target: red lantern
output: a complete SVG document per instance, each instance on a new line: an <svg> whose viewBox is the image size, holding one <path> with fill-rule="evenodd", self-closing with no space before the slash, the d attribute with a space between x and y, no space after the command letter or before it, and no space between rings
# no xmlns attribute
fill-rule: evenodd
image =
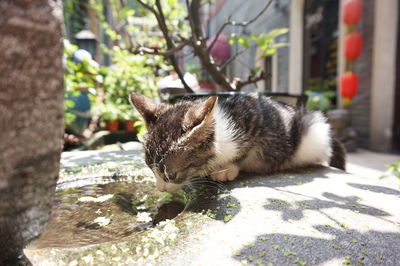
<svg viewBox="0 0 400 266"><path fill-rule="evenodd" d="M340 79L340 95L345 98L352 98L356 95L358 88L358 75L355 74L351 72L346 72Z"/></svg>
<svg viewBox="0 0 400 266"><path fill-rule="evenodd" d="M351 60L358 58L361 53L362 49L362 44L363 40L361 34L357 33L350 33L352 34L348 34L345 39L345 47L344 45L345 55L346 59Z"/></svg>
<svg viewBox="0 0 400 266"><path fill-rule="evenodd" d="M359 21L361 17L362 13L362 1L360 0L345 0L343 6L343 22L346 24L357 24Z"/></svg>

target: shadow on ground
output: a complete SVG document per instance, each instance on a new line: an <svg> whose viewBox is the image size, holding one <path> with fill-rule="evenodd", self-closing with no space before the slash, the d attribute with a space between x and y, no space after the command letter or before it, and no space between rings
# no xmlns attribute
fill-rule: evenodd
<svg viewBox="0 0 400 266"><path fill-rule="evenodd" d="M335 169L315 167L315 168L301 169L295 172L289 172L263 178L242 178L236 182L228 185L230 191L242 188L265 188L278 197L265 196L263 207L268 213L279 214L278 218L274 217L265 221L265 227L258 230L271 233L259 234L255 242L242 248L232 257L237 261L252 263L259 265L271 263L275 265L313 265L331 263L338 265L396 265L400 259L400 254L397 250L400 244L400 220L397 212L391 212L393 206L398 206L400 191L380 185L365 183L363 179ZM297 228L297 233L286 233L284 226ZM281 223L280 229L268 229L275 223ZM385 202L392 202L391 206L385 206ZM254 190L254 196L262 190ZM261 213L252 212L255 217Z"/></svg>
<svg viewBox="0 0 400 266"><path fill-rule="evenodd" d="M314 229L325 234L327 238L322 238L275 233L271 234L264 234L259 236L252 247L246 247L242 249L235 259L240 261L245 260L267 265L269 263L273 263L273 265L318 265L330 262L336 265L397 265L400 260L400 256L399 252L390 252L400 245L400 233L382 232L372 230L364 233L354 230L332 228L328 228L323 226L318 226Z"/></svg>
<svg viewBox="0 0 400 266"><path fill-rule="evenodd" d="M382 186L372 185L362 184L352 183L348 183L348 185L358 189L374 192L378 193L382 193L392 195L400 195L400 191L390 188Z"/></svg>

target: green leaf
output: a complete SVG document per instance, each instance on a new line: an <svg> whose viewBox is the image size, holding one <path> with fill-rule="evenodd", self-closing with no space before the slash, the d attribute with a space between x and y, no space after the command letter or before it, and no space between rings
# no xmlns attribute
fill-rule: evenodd
<svg viewBox="0 0 400 266"><path fill-rule="evenodd" d="M249 38L250 40L255 41L257 45L262 52L262 56L270 56L274 55L277 51L277 49L288 46L288 44L286 43L275 43L275 38L279 36L288 32L288 28L277 28L279 29L274 29L269 32L265 34L251 35Z"/></svg>
<svg viewBox="0 0 400 266"><path fill-rule="evenodd" d="M133 16L135 14L135 10L131 9L129 6L125 6L125 7L121 9L120 13L118 15L118 19L120 20L124 20L128 18L129 17Z"/></svg>
<svg viewBox="0 0 400 266"><path fill-rule="evenodd" d="M289 43L273 43L275 44L271 44L270 47L271 48L278 49L280 48L289 46Z"/></svg>
<svg viewBox="0 0 400 266"><path fill-rule="evenodd" d="M250 43L249 42L246 38L242 37L238 37L237 40L238 43L242 45L246 48L249 48L250 47Z"/></svg>
<svg viewBox="0 0 400 266"><path fill-rule="evenodd" d="M271 56L275 54L276 54L277 50L273 48L270 48L266 50L261 54L264 56Z"/></svg>
<svg viewBox="0 0 400 266"><path fill-rule="evenodd" d="M305 95L310 96L313 92L314 91L308 90L307 89L304 93Z"/></svg>
<svg viewBox="0 0 400 266"><path fill-rule="evenodd" d="M330 99L334 99L336 97L336 93L332 91L327 91L329 92L324 92L323 95L328 98Z"/></svg>
<svg viewBox="0 0 400 266"><path fill-rule="evenodd" d="M260 67L254 67L251 71L251 72L256 74L257 73L263 68Z"/></svg>
<svg viewBox="0 0 400 266"><path fill-rule="evenodd" d="M287 28L277 28L272 30L267 33L267 36L271 38L274 38L287 33L290 30Z"/></svg>

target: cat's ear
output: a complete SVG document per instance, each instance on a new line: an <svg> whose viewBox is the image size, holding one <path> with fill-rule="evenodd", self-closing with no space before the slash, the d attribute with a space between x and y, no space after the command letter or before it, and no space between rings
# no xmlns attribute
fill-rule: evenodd
<svg viewBox="0 0 400 266"><path fill-rule="evenodd" d="M212 114L216 106L217 101L218 97L216 96L212 96L208 98L208 99L201 103L189 109L185 115L183 123L184 123L184 127L188 127L188 128L196 126L212 117Z"/></svg>
<svg viewBox="0 0 400 266"><path fill-rule="evenodd" d="M168 107L167 106L166 104L159 104L154 102L154 100L140 94L134 93L132 93L129 98L130 103L132 104L141 115L144 119L147 125L151 125L156 119L156 116Z"/></svg>

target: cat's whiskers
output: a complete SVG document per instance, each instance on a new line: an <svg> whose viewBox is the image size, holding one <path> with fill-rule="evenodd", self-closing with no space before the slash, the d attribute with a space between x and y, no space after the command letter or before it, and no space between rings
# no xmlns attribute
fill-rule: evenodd
<svg viewBox="0 0 400 266"><path fill-rule="evenodd" d="M196 180L191 180L191 182L189 182L194 184L195 182L196 184L207 183L213 184L217 186L223 187L223 184L217 181L204 179L200 179Z"/></svg>
<svg viewBox="0 0 400 266"><path fill-rule="evenodd" d="M222 186L217 186L219 185L211 182L209 183L200 182L198 183L192 183L188 184L189 187L204 186L206 186L218 189L218 190L223 192L228 191Z"/></svg>
<svg viewBox="0 0 400 266"><path fill-rule="evenodd" d="M158 167L161 165L158 163L154 163L147 166L151 167L149 168Z"/></svg>
<svg viewBox="0 0 400 266"><path fill-rule="evenodd" d="M166 167L164 167L164 174L166 178L167 182L170 182L170 179L168 174L166 170Z"/></svg>
<svg viewBox="0 0 400 266"><path fill-rule="evenodd" d="M228 169L221 169L223 170L216 171L209 173L210 175L216 173L220 173L228 171Z"/></svg>
<svg viewBox="0 0 400 266"><path fill-rule="evenodd" d="M223 191L227 190L226 189L223 184L223 183L213 180L203 177L197 177L192 179L191 179L189 184L197 185L201 185L201 184L210 186L215 187Z"/></svg>

